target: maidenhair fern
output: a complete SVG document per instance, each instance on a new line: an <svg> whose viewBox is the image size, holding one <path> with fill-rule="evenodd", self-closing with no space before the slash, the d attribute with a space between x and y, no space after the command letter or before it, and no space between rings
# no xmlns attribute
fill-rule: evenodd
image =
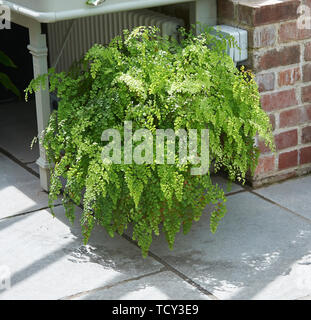
<svg viewBox="0 0 311 320"><path fill-rule="evenodd" d="M220 35L218 39L206 32L197 37L191 34L183 37L181 43L158 36L157 29L140 27L131 33L125 32L123 38L117 38L107 47L95 45L86 54L79 68L66 73L56 73L52 70L46 75L32 81L25 94L32 93L49 77L50 90L55 91L59 99L59 108L51 116L49 124L43 135L43 144L47 152L49 160L54 166L51 176L50 206L61 193L67 215L71 221L75 218L74 205L83 204L82 225L86 243L95 224L103 226L112 237L116 233L122 234L128 225L132 225L133 237L146 257L153 237L163 232L171 249L176 235L181 229L187 234L194 221L198 221L207 205L211 207L210 230L215 233L219 222L226 212L224 191L212 184L210 174L195 176L190 174L191 163L166 164L107 164L102 162L101 155L104 144L101 140L102 132L109 128L122 129L125 121L133 121L133 130L144 128L153 132L157 129L209 129L209 152L216 171L222 169L227 172L230 179L244 182L247 172L256 168L259 153L253 142L258 133L273 149L271 130L268 117L260 107L258 89L252 74L244 69L238 70L229 56L225 54L227 43Z"/></svg>

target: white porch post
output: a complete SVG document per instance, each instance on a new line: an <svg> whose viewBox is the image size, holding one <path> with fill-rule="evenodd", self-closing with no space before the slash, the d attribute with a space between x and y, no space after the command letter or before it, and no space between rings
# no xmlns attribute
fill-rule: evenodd
<svg viewBox="0 0 311 320"><path fill-rule="evenodd" d="M33 62L34 78L40 75L48 73L48 68L47 55L48 51L46 41L46 36L41 33L41 23L33 21L29 26L29 30L30 42L28 48L33 58ZM46 127L48 123L51 111L50 108L50 99L49 94L48 83L46 83L46 90L41 89L35 93L36 107L38 130L39 137ZM36 163L39 165L40 175L40 181L41 187L48 192L49 186L50 175L49 168L49 164L46 157L46 153L44 149L40 143L40 156Z"/></svg>

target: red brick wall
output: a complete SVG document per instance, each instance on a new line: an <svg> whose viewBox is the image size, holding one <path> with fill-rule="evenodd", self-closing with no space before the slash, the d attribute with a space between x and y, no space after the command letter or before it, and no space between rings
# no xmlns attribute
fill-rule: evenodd
<svg viewBox="0 0 311 320"><path fill-rule="evenodd" d="M261 95L262 108L268 113L273 126L276 146L276 153L271 153L261 141L257 141L262 153L258 167L252 181L255 186L284 179L290 177L303 174L311 171L311 30L306 29L298 30L297 25L298 14L297 10L300 4L306 4L311 7L311 0L269 0L258 0L250 2L246 0L241 1L235 0L218 0L218 23L238 26L249 31L249 59L244 63L254 71Z"/></svg>

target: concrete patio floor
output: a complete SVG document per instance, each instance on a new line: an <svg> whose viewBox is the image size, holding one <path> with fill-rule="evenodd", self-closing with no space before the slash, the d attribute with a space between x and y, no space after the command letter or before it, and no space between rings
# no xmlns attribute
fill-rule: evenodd
<svg viewBox="0 0 311 320"><path fill-rule="evenodd" d="M0 106L0 267L7 266L11 273L11 289L0 289L0 300L7 299L187 299L211 300L224 299L311 299L311 175L256 190L234 185L228 196L228 212L215 235L210 233L208 210L187 236L178 235L174 251L169 251L164 237L155 238L148 258L143 259L139 250L127 235L110 238L102 228L95 228L88 245L83 245L78 218L73 226L68 221L60 204L56 208L56 216L52 217L47 206L47 194L40 189L35 161L39 149L30 150L30 143L36 131L34 104L14 103ZM216 176L214 181L226 188L226 180Z"/></svg>

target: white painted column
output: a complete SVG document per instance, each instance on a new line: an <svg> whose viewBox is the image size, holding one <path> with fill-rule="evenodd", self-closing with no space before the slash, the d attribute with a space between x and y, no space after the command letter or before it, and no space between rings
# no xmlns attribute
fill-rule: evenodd
<svg viewBox="0 0 311 320"><path fill-rule="evenodd" d="M48 66L47 55L48 51L46 41L46 36L41 33L41 23L33 21L29 26L29 30L30 42L28 48L33 57L33 62L34 78L40 75L48 73ZM50 106L50 101L48 85L48 81L47 81L45 90L41 89L35 93L36 107L38 130L39 137L42 133L46 127L48 123L51 111ZM44 149L40 143L40 156L36 163L39 165L40 175L40 181L41 187L48 192L49 186L50 175L49 168L49 164L46 157L46 153Z"/></svg>

